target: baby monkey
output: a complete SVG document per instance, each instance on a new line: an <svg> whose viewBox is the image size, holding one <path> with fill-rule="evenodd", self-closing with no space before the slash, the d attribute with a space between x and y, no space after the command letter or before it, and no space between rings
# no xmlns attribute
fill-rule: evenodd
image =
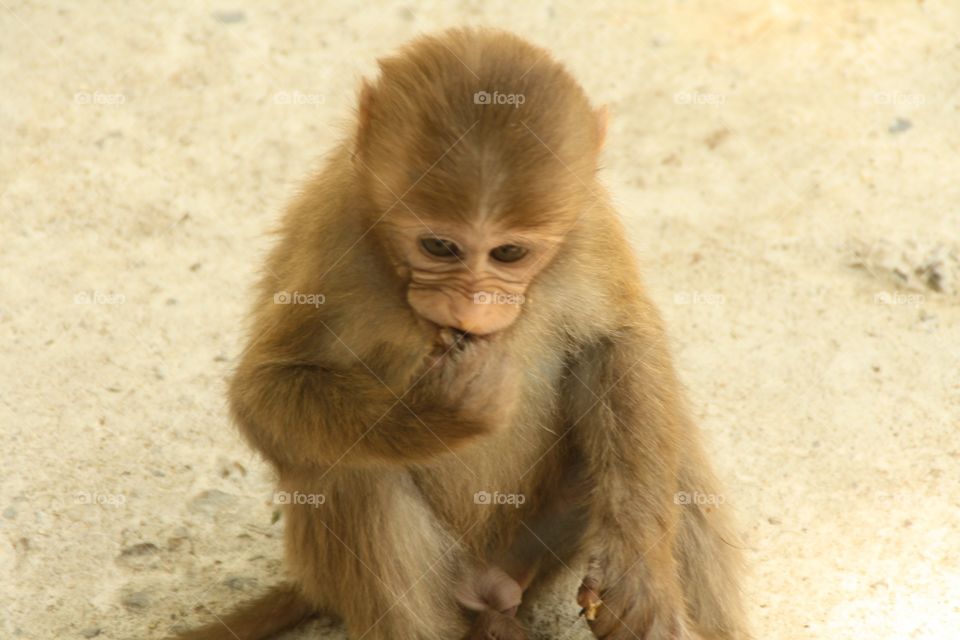
<svg viewBox="0 0 960 640"><path fill-rule="evenodd" d="M250 339L229 385L231 415L246 439L275 469L280 490L325 496L322 506L285 505L285 545L290 581L206 627L177 636L182 640L263 638L319 612L339 615L354 640L526 639L517 611L553 579L575 573L581 588L570 596L597 639L747 639L738 585L739 560L725 511L677 498L718 491L677 382L661 320L644 290L617 214L596 175L607 121L563 66L541 49L501 30L460 29L418 39L380 63L379 77L362 85L355 128L288 211L256 296ZM275 303L277 292L323 294L324 305Z"/></svg>

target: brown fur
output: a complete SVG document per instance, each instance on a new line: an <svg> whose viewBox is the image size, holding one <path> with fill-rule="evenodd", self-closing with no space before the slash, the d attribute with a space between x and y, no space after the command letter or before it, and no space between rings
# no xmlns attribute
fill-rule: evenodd
<svg viewBox="0 0 960 640"><path fill-rule="evenodd" d="M677 491L715 494L717 490L681 396L658 315L645 294L617 216L595 176L603 123L573 78L545 52L501 31L458 30L419 40L381 64L381 78L362 90L357 134L338 150L286 215L281 240L270 256L253 315L253 331L230 387L231 412L243 435L277 470L280 490L325 496L323 506L286 505L286 549L290 572L302 597L315 610L339 613L354 640L427 640L492 636L493 625L517 633L509 613L484 612L471 620L453 595L477 566L499 565L524 588L568 567L586 571L581 603L588 594L603 601L591 626L599 638L747 638L738 592L738 561L725 511L676 502ZM525 238L556 238L554 248L524 270L526 301L513 325L447 353L438 350L438 329L408 304L405 249L392 229L415 220L467 230L481 210ZM522 108L474 104L472 95L482 90L526 95ZM474 503L477 491L524 495L520 507ZM273 303L282 291L325 295L323 305ZM252 621L236 635L257 638Z"/></svg>
<svg viewBox="0 0 960 640"><path fill-rule="evenodd" d="M296 625L305 620L315 613L315 608L301 596L298 589L291 585L283 584L275 587L259 598L240 606L234 611L204 626L177 636L178 640L251 640L268 637L280 631Z"/></svg>

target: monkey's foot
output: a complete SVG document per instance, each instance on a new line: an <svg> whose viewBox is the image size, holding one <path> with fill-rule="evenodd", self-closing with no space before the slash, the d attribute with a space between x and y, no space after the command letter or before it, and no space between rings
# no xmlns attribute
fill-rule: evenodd
<svg viewBox="0 0 960 640"><path fill-rule="evenodd" d="M581 612L595 637L610 640L631 640L637 638L648 640L693 640L694 636L689 633L683 623L680 611L661 603L659 608L637 606L638 602L646 602L643 576L628 571L621 576L610 590L605 589L597 573L588 574L583 580L577 593L577 602L582 608ZM596 572L602 566L597 561L591 561L591 569Z"/></svg>
<svg viewBox="0 0 960 640"><path fill-rule="evenodd" d="M470 630L463 640L527 640L528 636L524 628L514 617L492 610L486 610L477 615Z"/></svg>

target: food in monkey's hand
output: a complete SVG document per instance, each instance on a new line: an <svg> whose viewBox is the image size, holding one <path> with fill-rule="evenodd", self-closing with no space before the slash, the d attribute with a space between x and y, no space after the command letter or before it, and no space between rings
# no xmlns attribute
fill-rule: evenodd
<svg viewBox="0 0 960 640"><path fill-rule="evenodd" d="M471 340L478 339L474 335L465 330L453 327L442 327L438 333L438 337L440 344L448 350L454 349L462 351Z"/></svg>
<svg viewBox="0 0 960 640"><path fill-rule="evenodd" d="M599 599L598 601L591 603L588 607L583 610L586 621L595 621L596 617L597 611L602 603Z"/></svg>

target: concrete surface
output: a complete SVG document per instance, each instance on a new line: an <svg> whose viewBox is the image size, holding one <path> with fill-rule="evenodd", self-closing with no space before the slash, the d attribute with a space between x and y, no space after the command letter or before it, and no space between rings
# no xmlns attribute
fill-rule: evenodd
<svg viewBox="0 0 960 640"><path fill-rule="evenodd" d="M463 23L501 25L553 49L612 114L604 172L630 227L653 293L668 320L679 366L743 531L751 572L746 588L756 638L953 638L960 628L960 437L960 39L960 5L955 2L710 1L575 3L548 2L316 3L62 3L1 1L0 13L0 637L17 639L152 638L261 590L281 576L280 523L271 524L271 474L241 442L226 420L223 383L239 350L248 293L278 215L301 181L343 133L361 76L373 72L375 58L418 33ZM535 617L542 637L586 638L567 591L539 605ZM334 626L320 620L288 638L342 638Z"/></svg>

